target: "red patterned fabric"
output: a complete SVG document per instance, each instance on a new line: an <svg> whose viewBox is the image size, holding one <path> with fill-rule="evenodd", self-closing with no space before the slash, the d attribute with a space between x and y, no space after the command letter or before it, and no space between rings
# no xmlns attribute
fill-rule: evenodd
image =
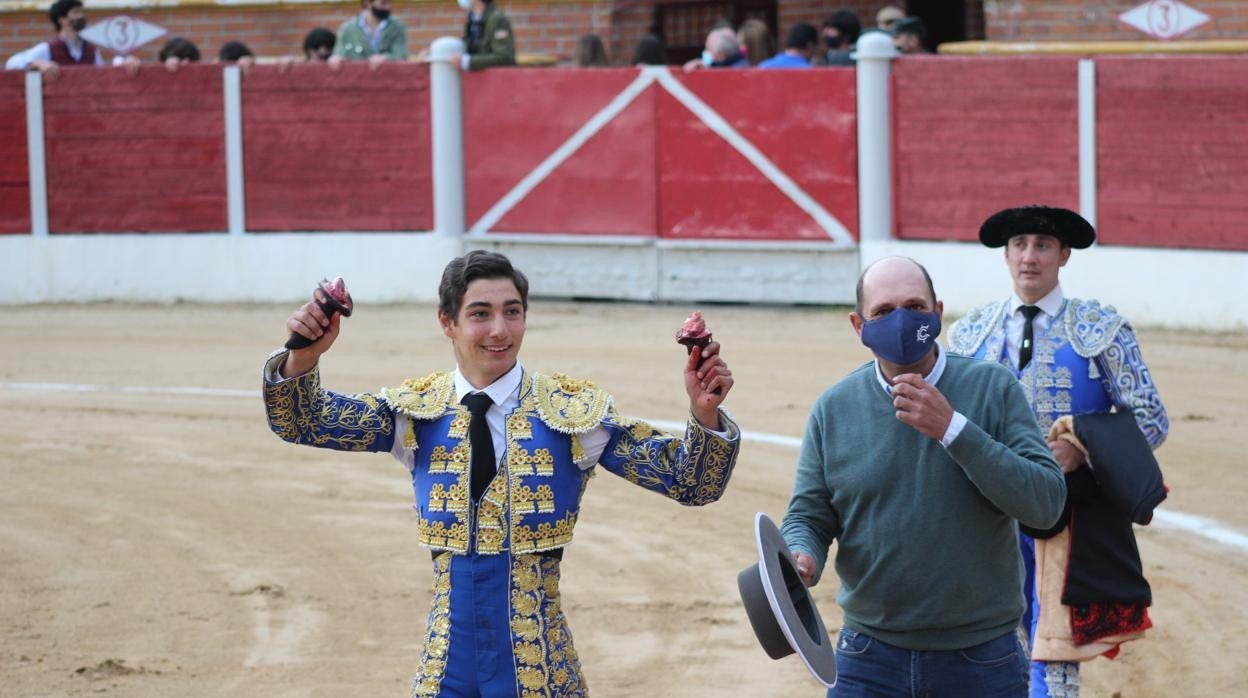
<svg viewBox="0 0 1248 698"><path fill-rule="evenodd" d="M1105 637L1140 632L1152 627L1152 623L1148 616L1148 607L1144 604L1118 603L1094 603L1087 606L1075 607L1070 608L1074 645L1084 645Z"/></svg>

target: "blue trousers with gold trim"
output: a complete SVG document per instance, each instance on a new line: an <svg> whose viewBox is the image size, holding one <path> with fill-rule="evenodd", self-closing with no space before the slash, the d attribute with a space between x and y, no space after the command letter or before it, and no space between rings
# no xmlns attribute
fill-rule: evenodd
<svg viewBox="0 0 1248 698"><path fill-rule="evenodd" d="M585 684L560 602L559 585L560 560L542 555L510 555L505 552L495 555L442 553L435 559L434 593L420 669L413 683L413 697L466 698L546 698L587 696Z"/></svg>

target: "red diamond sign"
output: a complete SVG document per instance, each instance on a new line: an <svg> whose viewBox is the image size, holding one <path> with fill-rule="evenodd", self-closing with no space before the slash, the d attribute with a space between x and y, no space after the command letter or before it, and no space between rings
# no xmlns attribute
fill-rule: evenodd
<svg viewBox="0 0 1248 698"><path fill-rule="evenodd" d="M1151 0L1120 15L1119 20L1156 38L1165 40L1179 36L1209 21L1209 16L1181 2L1174 0Z"/></svg>

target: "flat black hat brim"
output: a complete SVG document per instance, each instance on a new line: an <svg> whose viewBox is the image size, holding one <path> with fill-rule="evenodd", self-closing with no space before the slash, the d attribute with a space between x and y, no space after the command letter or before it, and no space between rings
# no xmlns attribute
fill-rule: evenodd
<svg viewBox="0 0 1248 698"><path fill-rule="evenodd" d="M1077 213L1068 209L1038 205L1005 209L992 215L984 222L979 231L979 238L982 244L991 248L1003 247L1013 236L1031 234L1052 236L1071 248L1084 249L1092 245L1095 240L1095 231L1089 222Z"/></svg>

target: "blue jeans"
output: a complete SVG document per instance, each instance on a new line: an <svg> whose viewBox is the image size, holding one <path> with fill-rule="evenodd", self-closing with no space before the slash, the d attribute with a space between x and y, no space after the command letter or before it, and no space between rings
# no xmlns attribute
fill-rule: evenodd
<svg viewBox="0 0 1248 698"><path fill-rule="evenodd" d="M828 691L828 698L1024 698L1028 695L1028 657L1018 635L1012 631L982 644L959 650L937 651L912 651L893 646L846 628L842 628L836 649L838 679L835 686Z"/></svg>

